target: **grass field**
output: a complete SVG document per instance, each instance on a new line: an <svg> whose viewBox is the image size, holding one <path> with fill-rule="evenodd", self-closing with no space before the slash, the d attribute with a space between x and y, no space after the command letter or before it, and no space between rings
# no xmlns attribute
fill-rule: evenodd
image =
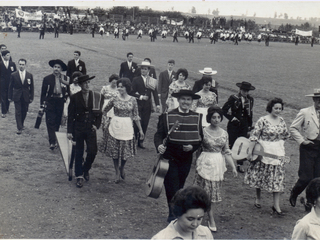
<svg viewBox="0 0 320 240"><path fill-rule="evenodd" d="M129 36L129 41L115 40L110 37L101 38L98 34L94 39L88 34L77 34L73 35L61 34L57 40L53 34L46 34L44 40L39 40L38 33L22 33L20 39L13 33L1 33L0 42L6 44L15 62L20 58L28 59L27 70L34 74L35 86L35 101L30 105L26 123L26 129L21 136L16 135L13 103L7 118L0 120L0 172L3 179L0 183L2 191L0 198L0 237L5 238L148 238L166 226L167 209L164 194L157 200L145 198L143 191L144 181L153 164L156 154L152 143L158 115L153 113L146 137L147 150L140 150L134 160L127 163L127 181L116 186L112 181L114 172L111 161L99 153L93 166L91 180L81 189L76 189L74 182L68 182L58 149L50 152L44 121L39 130L33 128L39 106L40 89L43 77L53 72L47 61L58 58L66 62L73 58L73 50L81 50L81 59L86 62L88 74L97 76L91 81L93 90L100 91L101 87L107 84L109 75L119 72L120 63L126 60L126 52L134 52L134 62L140 63L145 56L151 58L158 74L164 70L168 59L176 59L176 68L188 68L190 84L202 76L197 71L209 66L218 71L214 78L219 84L219 105L223 105L229 95L238 91L235 82L250 81L257 89L251 93L255 99L254 120L265 114L265 107L268 99L279 96L287 103L282 115L289 126L298 110L312 104L312 100L304 96L313 92L313 88L319 88L319 54L320 46L316 45L312 48L308 45L303 44L296 46L292 44L271 42L269 47L254 42L250 43L240 42L238 46L220 42L212 46L207 39L202 39L200 43L188 44L183 38L179 38L179 43L173 43L170 37L163 41L150 42L146 35L139 42L135 36ZM286 146L287 154L293 161L287 166L286 191L282 196L281 206L286 215L283 219L270 214L272 203L272 194L263 192L262 210L258 210L253 207L254 190L243 184L242 174L235 181L228 172L224 183L223 202L216 208L218 232L214 234L214 239L277 239L290 238L295 222L305 214L302 205L292 209L288 202L290 186L296 181L298 165L298 145L292 140L288 140ZM192 184L194 169L192 169L187 184ZM224 128L227 123L225 119L222 124ZM66 131L65 126L60 131Z"/></svg>

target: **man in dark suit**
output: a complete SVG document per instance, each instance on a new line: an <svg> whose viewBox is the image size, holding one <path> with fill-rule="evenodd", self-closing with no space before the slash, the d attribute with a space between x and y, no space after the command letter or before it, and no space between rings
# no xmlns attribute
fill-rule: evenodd
<svg viewBox="0 0 320 240"><path fill-rule="evenodd" d="M145 135L147 130L147 129L150 118L152 106L152 102L151 95L153 95L154 101L156 105L156 111L160 113L160 107L158 94L157 89L157 84L158 86L157 80L149 76L149 70L152 65L148 62L144 61L138 66L141 68L141 76L134 78L132 82L132 91L131 95L137 98L138 107L139 115L141 119L141 126ZM144 149L143 140L138 140L138 147ZM138 129L135 125L135 133L136 139L139 139L138 133Z"/></svg>
<svg viewBox="0 0 320 240"><path fill-rule="evenodd" d="M49 139L50 149L53 150L57 147L55 132L59 130L61 122L63 111L65 101L67 97L67 88L69 84L68 77L62 74L62 71L67 71L67 66L64 62L59 59L54 60L50 60L49 64L53 69L53 73L45 77L42 84L40 100L40 106L46 103L46 123Z"/></svg>
<svg viewBox="0 0 320 240"><path fill-rule="evenodd" d="M211 78L212 85L209 90L213 92L217 95L217 104L218 102L218 92L217 87L218 83L214 80L212 79L212 75L214 75L218 72L214 70L212 70L212 68L207 67L202 70L199 70L199 72L203 74L201 79L196 81L194 84L192 91L195 93L196 93L202 90L203 88L204 82L204 78L209 77Z"/></svg>
<svg viewBox="0 0 320 240"><path fill-rule="evenodd" d="M16 37L20 38L21 28L22 30L22 24L20 18L17 23L17 28L18 36Z"/></svg>
<svg viewBox="0 0 320 240"><path fill-rule="evenodd" d="M159 77L158 86L158 92L160 96L160 99L162 108L162 112L166 112L165 111L167 108L166 103L168 96L169 89L169 85L174 81L175 75L176 74L173 70L175 63L175 61L171 59L171 60L168 61L167 66L167 70L164 71L160 73Z"/></svg>
<svg viewBox="0 0 320 240"><path fill-rule="evenodd" d="M104 103L104 98L100 93L91 91L90 88L90 80L96 76L89 77L88 75L78 76L76 81L82 90L71 96L68 111L68 124L67 126L68 138L75 140L76 144L75 149L75 174L77 181L76 186L80 188L83 186L83 179L89 182L89 171L94 161L97 151L97 137L96 130L100 128L102 117L102 107ZM84 142L86 142L87 150L86 161L83 164Z"/></svg>
<svg viewBox="0 0 320 240"><path fill-rule="evenodd" d="M149 76L153 78L157 79L157 77L156 72L154 67L151 67L149 72ZM135 72L134 77L142 76L141 75L141 69L142 68L138 67ZM143 62L144 61L146 61L150 63L151 65L151 59L149 58L144 58Z"/></svg>
<svg viewBox="0 0 320 240"><path fill-rule="evenodd" d="M178 98L179 107L169 112L166 112L159 116L159 119L157 127L157 131L154 136L154 143L156 148L159 153L163 154L163 157L169 161L169 168L164 180L164 183L169 211L169 215L166 221L170 222L175 219L170 204L171 200L176 192L180 189L183 188L191 167L193 153L198 149L203 138L202 124L202 114L197 113L190 110L194 99L198 99L201 97L195 94L190 90L181 90L177 93L173 93L172 96ZM179 121L179 127L168 136L169 131L177 120ZM167 136L167 146L163 146L163 141Z"/></svg>
<svg viewBox="0 0 320 240"><path fill-rule="evenodd" d="M227 130L229 137L229 143L230 149L232 148L234 143L238 137L248 137L248 133L252 130L252 120L254 99L248 94L250 90L254 90L256 88L248 82L243 81L244 82L235 84L241 89L238 94L231 95L227 101L222 108L224 115L229 121L227 126ZM241 160L237 160L237 169L239 173L244 173L244 171L241 167L245 159Z"/></svg>
<svg viewBox="0 0 320 240"><path fill-rule="evenodd" d="M8 111L9 111L9 107L10 103L8 98L9 82L10 84L11 73L15 72L16 70L16 66L14 62L10 61L11 55L10 57L10 53L8 50L4 50L1 54L3 58L3 60L0 64L0 81L1 87L0 85L1 93L1 106L2 118L5 118Z"/></svg>
<svg viewBox="0 0 320 240"><path fill-rule="evenodd" d="M119 76L121 78L129 78L131 83L134 77L135 72L138 67L136 63L134 62L133 61L133 53L129 52L128 54L127 52L127 61L122 63L121 62Z"/></svg>
<svg viewBox="0 0 320 240"><path fill-rule="evenodd" d="M6 50L7 50L7 46L3 44L1 44L0 47L0 52L1 50L0 54L1 58L0 56L0 62L4 60L3 59L2 52ZM12 61L12 58L11 55L9 61Z"/></svg>
<svg viewBox="0 0 320 240"><path fill-rule="evenodd" d="M80 61L81 52L79 51L74 51L74 59L69 61L67 65L67 71L66 75L72 80L72 75L75 71L79 71L80 72L84 75L86 75L86 67L85 63L81 60ZM70 84L72 83L71 81Z"/></svg>
<svg viewBox="0 0 320 240"><path fill-rule="evenodd" d="M33 102L34 96L34 86L33 75L25 70L27 61L24 59L20 59L18 62L19 66L19 70L11 74L11 77L9 87L9 91L8 96L10 101L14 101L15 109L15 115L17 126L17 134L21 134L24 127L24 123L28 110L28 105Z"/></svg>

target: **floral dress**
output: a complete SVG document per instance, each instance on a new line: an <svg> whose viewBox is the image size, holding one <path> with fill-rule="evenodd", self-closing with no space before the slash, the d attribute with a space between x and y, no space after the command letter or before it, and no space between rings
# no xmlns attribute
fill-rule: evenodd
<svg viewBox="0 0 320 240"><path fill-rule="evenodd" d="M109 157L115 159L119 159L126 160L131 157L133 157L136 153L136 149L134 136L133 131L133 121L136 120L140 120L138 113L138 107L136 99L133 97L131 97L127 100L122 100L118 95L109 101L103 112L105 115L110 109L114 108L114 115L115 115L104 130L104 134L101 150L103 152ZM127 140L120 140L114 137L110 133L110 126L112 121L117 119L119 125L123 121L128 120L130 117L129 125L127 121L125 122L126 128L132 131L126 131L122 134L127 134ZM132 132L128 136L127 132ZM120 129L121 132L121 126Z"/></svg>
<svg viewBox="0 0 320 240"><path fill-rule="evenodd" d="M112 90L111 85L106 85L108 86L103 86L101 90L101 93L104 97L104 103L103 110L106 105L107 105L111 98L113 98L119 95L117 88ZM113 117L114 115L113 107L111 110L104 114L103 113L102 120L102 129L104 129L106 127L109 120L109 118Z"/></svg>
<svg viewBox="0 0 320 240"><path fill-rule="evenodd" d="M206 117L208 108L217 104L217 95L213 92L210 91L206 94L204 94L200 92L196 93L197 95L201 96L201 98L193 101L192 109L197 112L203 114L202 122L202 126L205 127L210 125L211 124L206 121Z"/></svg>
<svg viewBox="0 0 320 240"><path fill-rule="evenodd" d="M224 130L222 130L222 134L218 137L212 136L207 128L203 128L204 136L202 144L202 151L200 155L196 161L196 172L194 182L194 184L199 186L205 190L211 199L211 202L218 202L222 201L221 196L221 191L222 181L224 178L224 174L227 170L224 155L227 154L231 155L231 152L229 148L228 133Z"/></svg>
<svg viewBox="0 0 320 240"><path fill-rule="evenodd" d="M250 187L263 189L269 192L284 192L284 188L285 168L284 170L285 161L271 158L267 157L262 157L262 161L252 161L245 175L244 182L250 186ZM290 135L287 128L286 124L282 117L280 117L280 122L276 125L271 124L265 117L261 117L257 122L253 131L251 134L250 139L252 141L258 141L264 148L265 152L274 154L280 156L285 156L284 146L284 142Z"/></svg>
<svg viewBox="0 0 320 240"><path fill-rule="evenodd" d="M191 86L184 82L185 84L183 85L177 84L178 79L169 85L169 89L167 102L166 102L168 107L168 111L172 110L178 107L179 105L177 99L174 97L172 97L172 93L176 93L180 91L182 89L191 90Z"/></svg>

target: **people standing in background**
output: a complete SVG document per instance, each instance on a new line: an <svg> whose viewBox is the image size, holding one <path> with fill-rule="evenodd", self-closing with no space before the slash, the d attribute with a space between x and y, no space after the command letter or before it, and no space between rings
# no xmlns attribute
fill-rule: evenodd
<svg viewBox="0 0 320 240"><path fill-rule="evenodd" d="M172 37L173 35L173 42L178 42L177 36L178 38L178 33L177 29L174 29L173 32Z"/></svg>
<svg viewBox="0 0 320 240"><path fill-rule="evenodd" d="M14 62L10 61L11 55L10 56L10 51L6 50L5 50L1 52L1 54L3 59L0 63L0 78L1 108L2 118L5 118L7 113L8 113L10 104L8 96L9 86L10 82L11 74L16 71L16 66Z"/></svg>
<svg viewBox="0 0 320 240"><path fill-rule="evenodd" d="M254 100L248 93L256 88L250 84L252 83L243 81L242 83L237 83L236 85L240 90L238 94L231 95L227 101L222 108L224 115L229 121L227 126L227 130L229 137L229 141L230 149L232 149L234 143L238 137L248 137L248 134L252 128L253 108ZM237 160L237 171L244 174L244 170L242 168L243 163L246 159L241 160Z"/></svg>
<svg viewBox="0 0 320 240"><path fill-rule="evenodd" d="M166 111L167 107L166 102L168 97L169 91L169 87L171 83L175 80L175 76L176 74L174 70L173 69L175 65L175 61L171 59L170 59L167 64L167 70L164 71L160 73L159 77L158 86L158 92L160 96L160 100L162 108L162 113Z"/></svg>
<svg viewBox="0 0 320 240"><path fill-rule="evenodd" d="M20 38L20 34L22 29L22 24L21 19L18 19L17 26L16 26L17 28L18 36L16 37Z"/></svg>
<svg viewBox="0 0 320 240"><path fill-rule="evenodd" d="M299 169L298 174L299 178L292 189L291 192L289 201L292 206L295 207L297 198L300 193L302 193L311 180L315 178L320 177L320 134L319 130L320 124L319 125L320 99L320 89L314 89L314 93L305 96L312 97L313 101L313 105L309 107L301 109L292 123L289 129L292 137L299 145L300 156L299 159Z"/></svg>

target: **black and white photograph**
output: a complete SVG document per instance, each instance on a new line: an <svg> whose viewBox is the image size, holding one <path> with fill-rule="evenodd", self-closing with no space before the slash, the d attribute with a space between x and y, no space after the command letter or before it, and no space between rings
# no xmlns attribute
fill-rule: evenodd
<svg viewBox="0 0 320 240"><path fill-rule="evenodd" d="M320 5L320 1L150 1L14 1L2 0L0 8L0 176L0 238L5 239L281 239L285 240L320 239Z"/></svg>

